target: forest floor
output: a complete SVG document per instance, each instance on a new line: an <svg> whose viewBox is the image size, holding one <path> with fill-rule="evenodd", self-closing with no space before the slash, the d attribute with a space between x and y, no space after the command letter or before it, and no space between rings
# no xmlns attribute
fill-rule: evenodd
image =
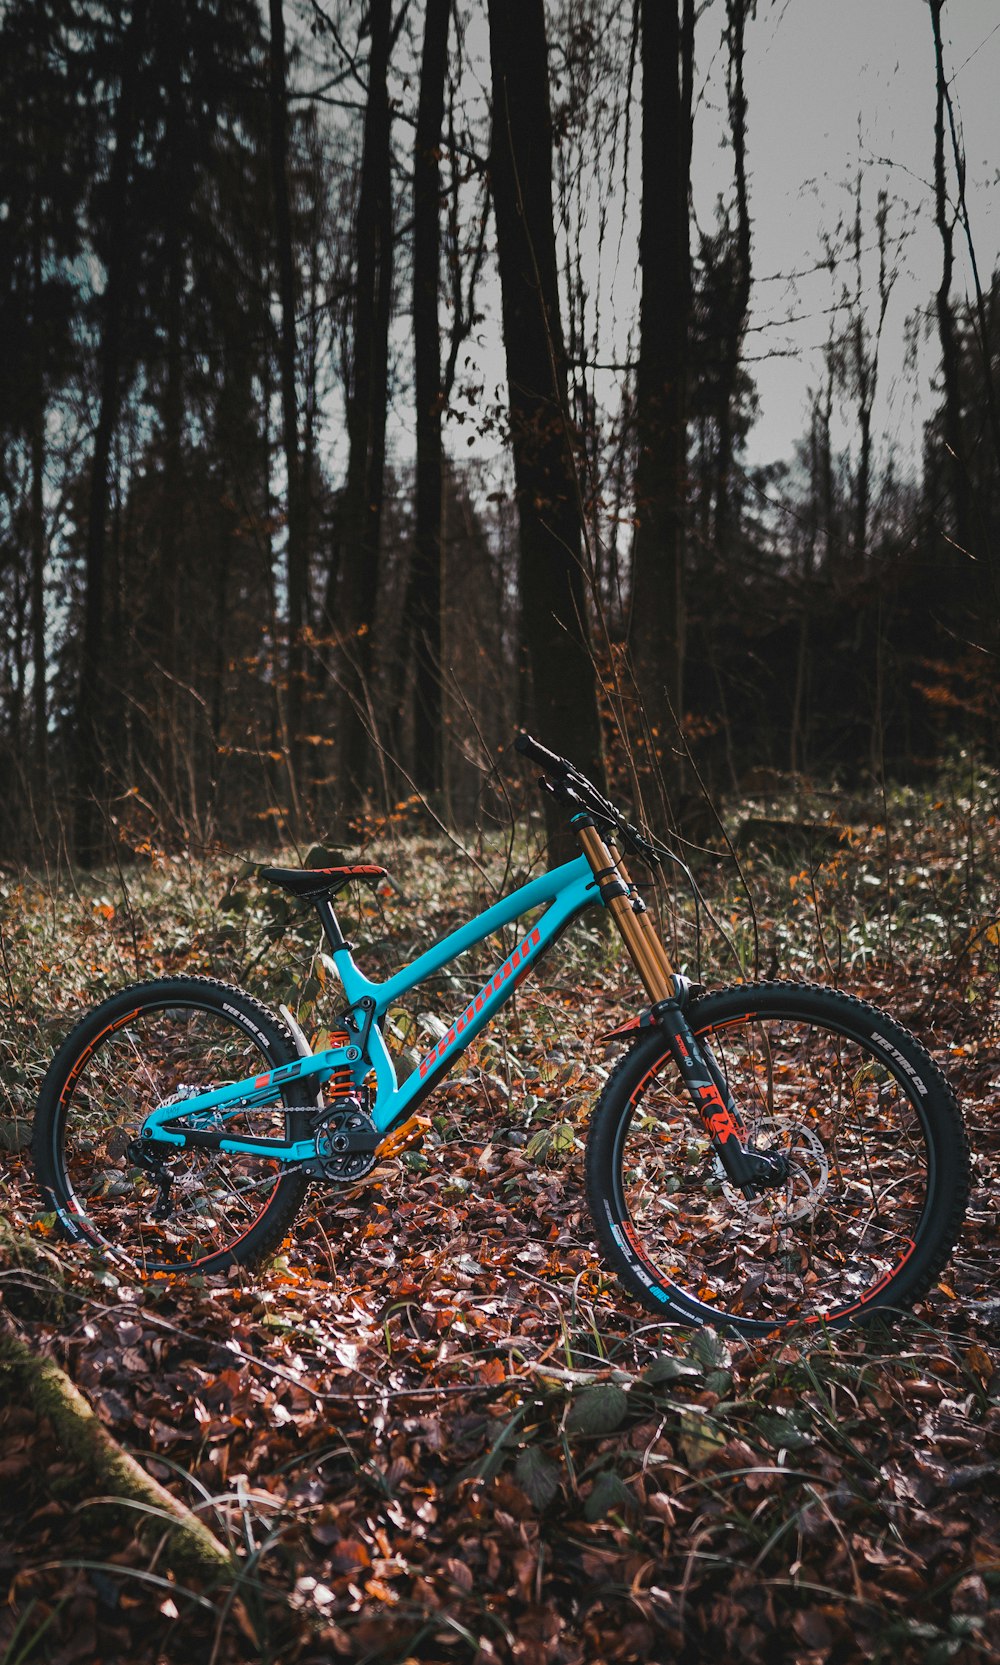
<svg viewBox="0 0 1000 1665"><path fill-rule="evenodd" d="M277 1262L253 1276L137 1284L66 1250L62 1316L23 1316L16 1268L0 1271L0 1335L16 1334L66 1370L110 1433L232 1548L234 1569L215 1584L175 1572L168 1541L151 1546L142 1515L96 1503L38 1405L0 1397L0 1665L375 1661L584 1665L608 1661L978 1661L1000 1658L1000 1306L996 1283L1000 1170L1000 780L966 764L932 793L900 793L872 805L827 793L726 806L729 829L755 816L760 843L743 853L743 881L725 850L698 869L714 917L696 943L690 904L680 894L667 908L677 961L713 982L757 975L824 980L888 1008L923 1039L950 1076L967 1114L975 1155L975 1188L962 1241L939 1287L895 1330L749 1343L660 1326L622 1295L597 1262L582 1192L582 1147L589 1109L614 1059L595 1038L636 1006L636 989L608 934L583 922L437 1094L431 1142L347 1203L315 1191ZM28 1116L53 1047L88 1005L137 977L204 972L242 982L273 1005L304 985L303 1017L314 1022L316 923L252 883L235 857L146 854L80 883L63 871L1 878L0 1166L7 1223L38 1235L40 1204L24 1159ZM528 869L521 845L484 855L388 826L364 850L391 870L393 887L354 898L349 932L374 976L401 963ZM453 1009L456 989L443 984L418 1012ZM810 857L806 824L830 829Z"/></svg>

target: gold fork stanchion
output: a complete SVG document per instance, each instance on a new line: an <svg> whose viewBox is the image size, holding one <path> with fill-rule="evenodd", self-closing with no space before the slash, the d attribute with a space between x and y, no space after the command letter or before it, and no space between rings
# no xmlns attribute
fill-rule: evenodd
<svg viewBox="0 0 1000 1665"><path fill-rule="evenodd" d="M619 931L638 974L653 1005L674 995L673 968L651 918L635 892L621 856L610 848L593 825L583 824L576 829L607 906ZM636 911L634 903L639 900L640 910Z"/></svg>

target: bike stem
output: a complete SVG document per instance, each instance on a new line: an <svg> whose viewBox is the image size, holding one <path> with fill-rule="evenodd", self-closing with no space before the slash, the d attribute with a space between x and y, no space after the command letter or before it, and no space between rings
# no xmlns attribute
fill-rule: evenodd
<svg viewBox="0 0 1000 1665"><path fill-rule="evenodd" d="M757 1195L760 1187L782 1183L788 1169L784 1159L750 1149L750 1136L727 1084L707 1044L697 1041L683 1013L689 987L687 980L676 974L644 902L633 885L621 854L606 843L589 813L574 815L572 823L591 866L601 899L611 915L651 1002L652 1019L660 1026L691 1100L729 1179L749 1198Z"/></svg>

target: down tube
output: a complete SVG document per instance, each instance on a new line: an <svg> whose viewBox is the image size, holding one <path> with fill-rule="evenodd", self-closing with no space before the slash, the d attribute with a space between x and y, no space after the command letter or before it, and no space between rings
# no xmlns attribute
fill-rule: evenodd
<svg viewBox="0 0 1000 1665"><path fill-rule="evenodd" d="M447 1033L420 1061L419 1065L392 1097L385 1109L376 1105L375 1120L381 1132L386 1130L415 1108L451 1068L466 1048L507 1003L517 986L565 928L589 906L600 903L590 878L576 882L553 901L537 921L527 928L519 943L452 1024Z"/></svg>

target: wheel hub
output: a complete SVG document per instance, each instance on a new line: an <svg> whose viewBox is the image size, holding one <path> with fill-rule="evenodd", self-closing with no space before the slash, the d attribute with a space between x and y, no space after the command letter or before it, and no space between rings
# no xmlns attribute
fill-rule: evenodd
<svg viewBox="0 0 1000 1665"><path fill-rule="evenodd" d="M722 1191L730 1205L746 1220L768 1230L813 1216L829 1184L829 1164L823 1144L817 1134L800 1123L790 1126L781 1117L761 1117L753 1129L753 1143L763 1147L757 1154L783 1158L784 1173L773 1180L761 1179L767 1189L760 1197L748 1201L739 1188L733 1185L716 1159Z"/></svg>

